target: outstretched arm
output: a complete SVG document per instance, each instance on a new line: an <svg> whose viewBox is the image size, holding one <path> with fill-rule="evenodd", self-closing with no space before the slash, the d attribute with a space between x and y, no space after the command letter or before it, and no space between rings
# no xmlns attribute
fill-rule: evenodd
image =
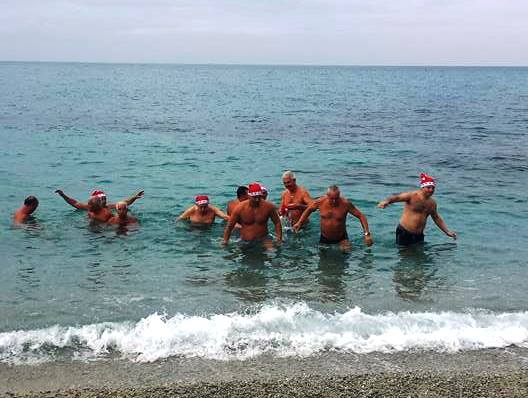
<svg viewBox="0 0 528 398"><path fill-rule="evenodd" d="M274 223L277 241L280 243L283 241L282 232L282 227L278 213L277 209L274 206L270 216L273 223Z"/></svg>
<svg viewBox="0 0 528 398"><path fill-rule="evenodd" d="M408 202L412 196L412 192L405 192L403 193L402 193L391 196L384 200L378 203L377 207L382 208L382 209L393 203L398 202Z"/></svg>
<svg viewBox="0 0 528 398"><path fill-rule="evenodd" d="M195 210L195 206L193 205L183 212L177 219L177 221L186 220L190 219L191 215L193 214Z"/></svg>
<svg viewBox="0 0 528 398"><path fill-rule="evenodd" d="M81 209L86 210L88 209L88 204L86 203L80 202L74 199L67 196L62 190L59 189L54 192L58 194L66 201L66 202L77 209Z"/></svg>
<svg viewBox="0 0 528 398"><path fill-rule="evenodd" d="M439 228L441 230L448 236L456 240L457 236L456 232L452 231L449 231L444 221L441 217L437 211L436 206L432 214L431 213L431 217L435 223Z"/></svg>
<svg viewBox="0 0 528 398"><path fill-rule="evenodd" d="M373 244L373 240L370 232L368 222L366 216L350 202L349 203L349 207L348 212L357 218L358 218L362 226L364 234L364 239L365 243L367 246L371 246Z"/></svg>
<svg viewBox="0 0 528 398"><path fill-rule="evenodd" d="M129 206L132 205L136 200L143 197L144 195L144 191L142 190L124 200L124 202L126 202L128 207ZM108 204L107 207L111 208L115 208L115 204Z"/></svg>
<svg viewBox="0 0 528 398"><path fill-rule="evenodd" d="M304 223L314 211L315 211L319 208L320 202L321 201L317 200L311 203L311 205L306 208L299 219L297 223L293 226L293 231L298 232L301 228Z"/></svg>
<svg viewBox="0 0 528 398"><path fill-rule="evenodd" d="M218 208L210 205L209 207L212 209L216 216L220 217L221 218L226 221L229 221L229 216L227 215L222 211Z"/></svg>

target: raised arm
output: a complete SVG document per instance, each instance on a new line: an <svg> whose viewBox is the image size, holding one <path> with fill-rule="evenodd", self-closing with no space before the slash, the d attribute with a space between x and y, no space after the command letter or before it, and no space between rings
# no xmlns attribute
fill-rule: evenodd
<svg viewBox="0 0 528 398"><path fill-rule="evenodd" d="M222 211L218 208L210 205L209 207L212 209L216 216L220 217L221 218L226 221L229 221L229 216L227 215Z"/></svg>
<svg viewBox="0 0 528 398"><path fill-rule="evenodd" d="M314 211L318 210L318 209L320 205L320 200L315 200L317 201L312 201L311 205L307 207L304 211L296 224L292 227L295 232L298 232L301 228L304 223Z"/></svg>
<svg viewBox="0 0 528 398"><path fill-rule="evenodd" d="M283 239L282 234L282 224L281 224L278 212L275 206L274 205L272 211L270 215L271 219L274 224L275 228L277 242L282 243Z"/></svg>
<svg viewBox="0 0 528 398"><path fill-rule="evenodd" d="M74 199L67 196L62 190L59 189L54 192L58 194L65 200L65 201L73 207L77 209L89 210L88 209L88 204L86 203L80 202Z"/></svg>
<svg viewBox="0 0 528 398"><path fill-rule="evenodd" d="M133 204L136 200L143 197L144 196L144 192L145 191L141 190L123 201L127 203L127 206L129 206ZM107 207L111 208L115 208L115 204L108 204Z"/></svg>
<svg viewBox="0 0 528 398"><path fill-rule="evenodd" d="M176 221L187 220L189 219L196 210L194 205L185 210L179 217L178 217Z"/></svg>
<svg viewBox="0 0 528 398"><path fill-rule="evenodd" d="M407 202L411 199L412 193L413 192L406 192L402 193L391 196L384 200L378 203L377 207L378 207L383 209L389 205L396 202Z"/></svg>
<svg viewBox="0 0 528 398"><path fill-rule="evenodd" d="M431 217L435 223L439 228L441 230L448 236L454 239L455 240L457 239L457 235L456 232L448 230L447 226L444 221L439 214L437 210L436 204L435 203L434 210L431 214Z"/></svg>
<svg viewBox="0 0 528 398"><path fill-rule="evenodd" d="M370 232L368 222L366 216L350 202L349 203L348 212L354 216L359 219L360 222L363 229L365 245L370 246L373 244L373 240Z"/></svg>

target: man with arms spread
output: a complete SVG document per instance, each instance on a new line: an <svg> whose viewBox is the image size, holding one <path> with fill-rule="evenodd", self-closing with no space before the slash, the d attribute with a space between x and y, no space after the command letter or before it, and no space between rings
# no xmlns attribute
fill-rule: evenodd
<svg viewBox="0 0 528 398"><path fill-rule="evenodd" d="M117 215L111 217L108 221L109 224L115 224L121 226L125 226L131 224L138 224L138 219L132 216L128 215L128 204L124 201L120 201L115 204L116 212L117 210Z"/></svg>
<svg viewBox="0 0 528 398"><path fill-rule="evenodd" d="M312 202L308 208L303 212L300 218L293 228L296 232L300 230L304 222L307 220L311 213L319 209L320 213L320 228L321 230L320 243L329 244L338 244L344 250L350 250L350 244L346 228L346 218L349 213L359 219L364 232L364 241L367 246L371 246L373 242L369 229L367 218L348 200L340 195L340 190L335 184L328 188L326 195Z"/></svg>
<svg viewBox="0 0 528 398"><path fill-rule="evenodd" d="M229 216L216 207L209 204L209 197L206 195L198 195L195 199L195 204L186 210L178 217L177 221L184 220L190 220L192 224L203 225L210 225L214 223L216 215L217 216L227 221L229 220Z"/></svg>
<svg viewBox="0 0 528 398"><path fill-rule="evenodd" d="M58 194L69 204L77 209L88 210L88 218L102 222L106 222L113 216L111 209L115 208L116 204L107 204L106 194L102 190L97 190L92 193L88 203L80 202L67 196L61 189L54 191ZM129 206L144 195L144 191L140 191L124 201Z"/></svg>
<svg viewBox="0 0 528 398"><path fill-rule="evenodd" d="M303 186L297 186L296 179L294 173L291 171L285 171L282 176L283 183L286 189L282 192L281 199L280 208L279 212L281 216L287 216L291 224L292 225L296 224L303 212L313 201L308 192Z"/></svg>
<svg viewBox="0 0 528 398"><path fill-rule="evenodd" d="M239 186L237 190L237 199L228 202L227 209L227 215L231 215L234 209L242 202L248 199L248 188L245 186Z"/></svg>
<svg viewBox="0 0 528 398"><path fill-rule="evenodd" d="M29 219L31 215L37 208L39 204L38 199L34 196L28 196L24 201L23 206L18 209L15 213L13 219L14 223L19 224L25 223Z"/></svg>
<svg viewBox="0 0 528 398"><path fill-rule="evenodd" d="M275 229L277 242L282 243L282 230L280 220L275 206L271 203L262 199L262 188L260 184L256 183L251 183L248 190L249 199L241 203L235 208L225 229L223 243L225 245L229 242L230 236L237 222L241 225L240 233L243 241L262 241L265 247L271 248L271 238L269 235L267 223L270 217L275 226Z"/></svg>
<svg viewBox="0 0 528 398"><path fill-rule="evenodd" d="M435 189L435 180L423 172L420 176L420 189L415 191L407 192L394 195L379 203L378 207L383 209L389 205L396 202L405 202L403 213L396 231L396 243L400 245L409 245L425 241L423 232L426 225L427 217L430 216L438 227L448 236L456 240L457 236L455 232L449 231L445 223L438 213L436 202L432 199Z"/></svg>

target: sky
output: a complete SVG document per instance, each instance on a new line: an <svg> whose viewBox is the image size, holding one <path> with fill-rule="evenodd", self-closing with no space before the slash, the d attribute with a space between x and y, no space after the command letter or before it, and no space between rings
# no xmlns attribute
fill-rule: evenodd
<svg viewBox="0 0 528 398"><path fill-rule="evenodd" d="M0 0L0 61L47 61L216 64L304 64L327 65L441 65L528 66L528 0L227 0Z"/></svg>

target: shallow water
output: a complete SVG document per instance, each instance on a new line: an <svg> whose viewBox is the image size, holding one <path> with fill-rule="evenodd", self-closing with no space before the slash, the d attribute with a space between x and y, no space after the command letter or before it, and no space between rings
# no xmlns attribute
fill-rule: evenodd
<svg viewBox="0 0 528 398"><path fill-rule="evenodd" d="M49 351L49 326L79 327L110 322L131 327L155 313L166 314L168 320L184 314L209 319L216 314L264 314L262 305L288 312L300 303L315 312L332 317L358 309L381 320L389 310L401 317L404 312L469 317L481 309L500 320L505 315L521 335L519 340L508 328L504 341L523 346L528 340L526 287L528 247L527 204L528 190L528 68L428 68L127 65L20 63L0 63L0 137L2 144L0 152L0 250L3 272L0 281L0 359L8 362L22 357L19 348L28 353L27 341L12 331L47 331L35 341ZM347 256L332 248L318 247L318 214L314 214L309 228L298 235L288 235L284 245L270 252L240 245L235 238L228 248L221 248L222 222L205 231L174 222L196 194L205 193L222 209L234 196L238 185L259 180L271 190L270 199L277 204L281 191L281 173L291 168L314 197L323 194L327 186L336 183L368 218L376 245L364 247L358 220L349 219L347 228L355 249ZM401 210L401 204L378 210L375 203L393 193L415 189L420 171L431 173L438 181L436 196L443 219L460 237L455 243L429 223L425 246L403 251L394 246L394 232ZM85 213L73 209L53 192L57 188L82 201L96 188L105 190L113 202L144 188L146 195L131 208L141 222L140 230L122 234L111 228L89 226ZM11 214L30 193L41 199L34 222L22 229L11 226ZM72 350L85 350L87 341L71 343ZM308 322L301 315L292 322ZM270 332L288 332L279 326ZM374 336L380 330L364 328ZM171 337L159 344L171 345Z"/></svg>

